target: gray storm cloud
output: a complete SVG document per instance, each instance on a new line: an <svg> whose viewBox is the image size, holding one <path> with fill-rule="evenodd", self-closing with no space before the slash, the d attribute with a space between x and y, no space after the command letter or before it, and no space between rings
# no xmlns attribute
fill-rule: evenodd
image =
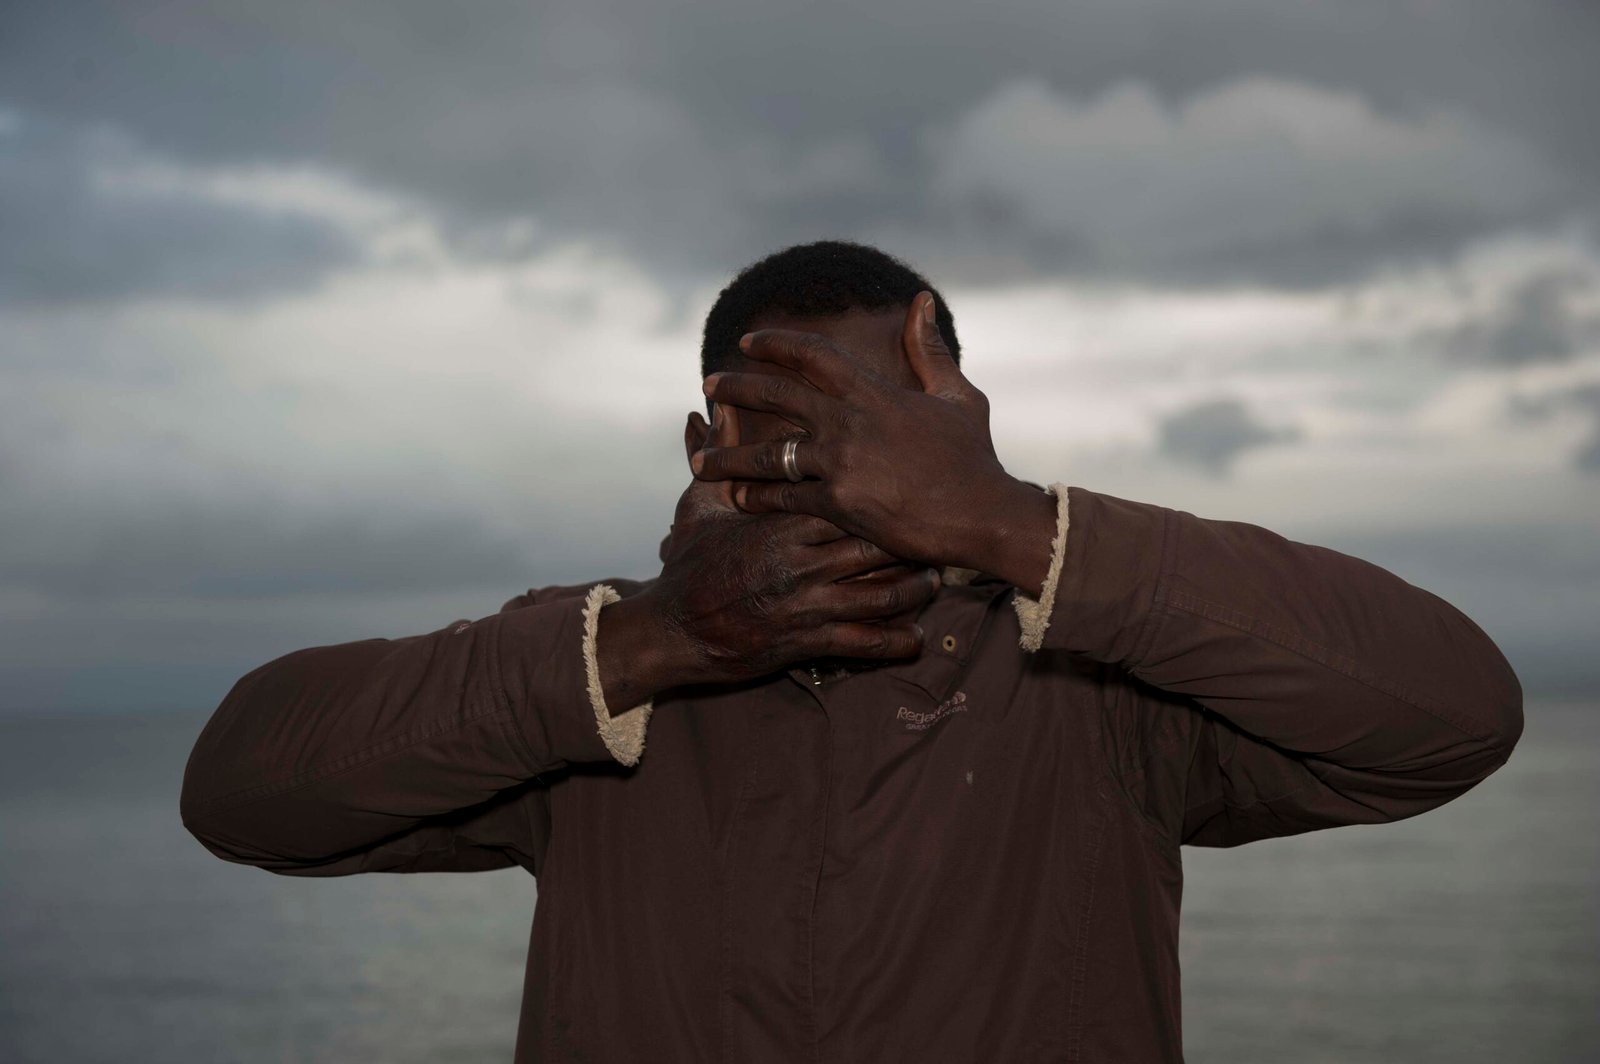
<svg viewBox="0 0 1600 1064"><path fill-rule="evenodd" d="M0 102L70 127L108 123L178 161L201 166L319 162L374 186L424 198L464 229L532 215L551 238L580 237L624 249L666 276L718 277L772 246L826 234L893 236L928 267L971 280L1101 269L1144 278L1153 270L1181 271L1186 281L1300 283L1345 277L1397 256L1441 252L1500 225L1592 206L1600 150L1581 111L1551 102L1600 92L1591 50L1600 13L1584 5L1517 5L1518 52L1502 47L1510 10L1487 2L1377 9L1331 4L1296 9L1254 0L1197 6L1153 2L960 6L890 2L868 19L853 12L776 8L753 20L744 4L518 5L467 14L427 4L183 3L164 5L10 3L0 24ZM135 255L121 272L149 269ZM38 207L60 202L36 189Z"/></svg>
<svg viewBox="0 0 1600 1064"><path fill-rule="evenodd" d="M69 126L47 118L10 112L0 115L0 217L5 217L5 238L0 241L0 302L50 302L111 299L132 295L255 296L304 290L332 268L351 264L359 250L341 230L297 214L212 203L128 188L117 179L149 162L131 137L110 129Z"/></svg>
<svg viewBox="0 0 1600 1064"><path fill-rule="evenodd" d="M1054 233L1083 268L1122 275L1175 275L1192 282L1257 279L1272 283L1336 279L1362 258L1378 263L1402 253L1393 240L1398 229L1413 256L1440 249L1417 240L1420 228L1449 244L1498 224L1519 220L1557 201L1563 181L1535 151L1468 119L1433 113L1402 119L1380 115L1360 95L1260 77L1240 79L1169 104L1144 83L1125 81L1083 101L1056 92L1042 81L1012 82L957 119L940 137L934 188L956 210L999 211L1016 228Z"/></svg>
<svg viewBox="0 0 1600 1064"><path fill-rule="evenodd" d="M1177 462L1197 467L1212 475L1227 476L1239 456L1253 448L1297 439L1300 433L1291 426L1272 428L1261 423L1245 403L1233 396L1203 401L1166 416L1160 423L1159 451L1165 456Z"/></svg>
<svg viewBox="0 0 1600 1064"><path fill-rule="evenodd" d="M455 8L420 2L177 3L7 3L0 10L0 675L0 710L206 704L249 665L313 641L402 634L489 611L523 587L612 575L647 576L685 473L677 436L694 390L698 318L733 269L780 245L831 235L873 240L910 259L946 289L1019 470L1223 516L1320 514L1341 519L1310 528L1461 600L1549 679L1593 680L1593 481L1600 468L1599 145L1585 101L1600 97L1600 8L1569 3L1285 4L1260 0L960 4L895 1L864 11L797 6L554 3Z"/></svg>

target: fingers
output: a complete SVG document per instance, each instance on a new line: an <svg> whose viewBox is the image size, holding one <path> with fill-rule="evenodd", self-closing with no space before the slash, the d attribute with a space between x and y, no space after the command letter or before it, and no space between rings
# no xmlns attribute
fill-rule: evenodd
<svg viewBox="0 0 1600 1064"><path fill-rule="evenodd" d="M923 639L922 629L916 624L892 626L862 622L838 622L815 629L809 652L812 656L825 656L870 659L895 659L916 657L920 652Z"/></svg>
<svg viewBox="0 0 1600 1064"><path fill-rule="evenodd" d="M735 506L747 513L778 512L804 513L827 518L831 512L825 483L820 480L805 480L798 482L785 481L771 481L740 482L733 492ZM735 481L724 481L718 483L731 484Z"/></svg>
<svg viewBox="0 0 1600 1064"><path fill-rule="evenodd" d="M721 371L710 375L703 381L702 392L719 403L728 403L748 409L774 413L804 428L811 429L823 420L830 397L806 382L770 373Z"/></svg>
<svg viewBox="0 0 1600 1064"><path fill-rule="evenodd" d="M807 561L806 574L834 581L860 576L898 563L902 560L869 541L852 536L846 536L818 547Z"/></svg>
<svg viewBox="0 0 1600 1064"><path fill-rule="evenodd" d="M852 574L839 578L838 582L854 585L868 583L889 581L907 573L918 573L924 571L937 572L929 567L921 564L897 559L896 561L884 566L861 573Z"/></svg>
<svg viewBox="0 0 1600 1064"><path fill-rule="evenodd" d="M842 396L860 388L866 378L861 368L850 355L819 334L790 330L764 329L748 333L740 340L740 348L749 358L785 366L799 373L816 388L829 395Z"/></svg>
<svg viewBox="0 0 1600 1064"><path fill-rule="evenodd" d="M793 537L793 542L806 546L823 546L845 538L854 538L823 518L806 515L795 514L771 519L789 522L784 527L785 537Z"/></svg>
<svg viewBox="0 0 1600 1064"><path fill-rule="evenodd" d="M894 571L882 578L854 580L818 587L813 593L819 611L832 621L849 621L882 620L919 609L934 597L939 587L937 571L926 568Z"/></svg>
<svg viewBox="0 0 1600 1064"><path fill-rule="evenodd" d="M731 448L710 447L699 452L690 464L697 477L716 480L735 478L764 480L769 479L788 479L782 458L787 439L770 441ZM821 476L823 463L820 456L821 445L816 441L800 436L795 451L795 466L803 476Z"/></svg>
<svg viewBox="0 0 1600 1064"><path fill-rule="evenodd" d="M902 343L908 362L927 393L950 399L962 399L970 387L956 363L937 324L937 300L931 292L922 291L914 300L908 311L902 337Z"/></svg>

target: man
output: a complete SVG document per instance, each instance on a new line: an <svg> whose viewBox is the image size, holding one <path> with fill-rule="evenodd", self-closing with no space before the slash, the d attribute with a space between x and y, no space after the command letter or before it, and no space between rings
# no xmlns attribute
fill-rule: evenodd
<svg viewBox="0 0 1600 1064"><path fill-rule="evenodd" d="M262 666L238 681L196 743L184 781L182 819L213 854L291 876L524 868L539 879L516 1052L517 1061L1181 1061L1178 934L1183 844L1222 847L1342 825L1403 820L1457 798L1506 762L1522 731L1521 685L1495 644L1454 606L1370 563L1266 530L1057 483L1045 491L1007 475L989 440L987 400L961 373L953 319L936 290L907 266L871 247L829 241L780 251L739 274L709 312L702 355L711 421L691 413L685 437L692 470L655 578L532 589L492 615L412 637L309 648Z"/></svg>

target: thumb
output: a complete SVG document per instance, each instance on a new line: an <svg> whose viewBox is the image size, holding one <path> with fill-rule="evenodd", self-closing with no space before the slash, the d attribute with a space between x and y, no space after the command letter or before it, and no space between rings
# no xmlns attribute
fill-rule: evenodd
<svg viewBox="0 0 1600 1064"><path fill-rule="evenodd" d="M950 399L964 398L969 388L937 324L937 301L932 292L923 291L912 301L903 330L902 343L908 362L927 393Z"/></svg>

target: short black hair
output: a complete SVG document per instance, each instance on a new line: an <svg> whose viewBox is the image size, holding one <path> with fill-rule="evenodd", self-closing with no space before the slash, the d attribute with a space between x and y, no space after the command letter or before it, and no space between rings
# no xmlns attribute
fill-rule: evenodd
<svg viewBox="0 0 1600 1064"><path fill-rule="evenodd" d="M899 259L875 247L845 240L823 240L781 249L742 269L720 293L705 319L701 355L702 377L727 368L738 349L738 342L758 316L773 310L801 317L838 316L852 310L877 311L912 304L918 292L928 290L935 296L936 322L952 356L959 365L960 348L952 316L944 297L921 274Z"/></svg>

